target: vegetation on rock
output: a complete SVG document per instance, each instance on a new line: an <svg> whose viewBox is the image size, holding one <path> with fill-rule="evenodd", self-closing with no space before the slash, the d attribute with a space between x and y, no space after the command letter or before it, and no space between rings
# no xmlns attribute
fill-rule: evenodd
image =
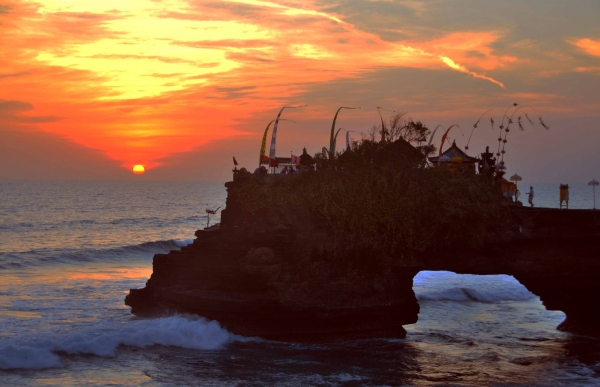
<svg viewBox="0 0 600 387"><path fill-rule="evenodd" d="M509 224L501 205L500 194L490 178L472 173L456 173L429 166L423 156L428 150L418 150L402 138L392 142L379 142L367 139L354 143L350 149L333 161L317 160L320 164L317 172L288 176L278 176L267 183L260 178L248 178L237 191L238 199L245 208L253 213L299 209L326 221L336 237L357 239L366 247L388 253L410 256L417 252L438 251L449 246L468 247L478 247L487 241L498 237L498 233Z"/></svg>

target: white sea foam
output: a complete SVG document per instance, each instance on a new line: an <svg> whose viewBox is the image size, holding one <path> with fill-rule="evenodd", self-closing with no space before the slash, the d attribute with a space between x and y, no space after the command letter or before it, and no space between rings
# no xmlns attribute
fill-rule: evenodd
<svg viewBox="0 0 600 387"><path fill-rule="evenodd" d="M502 275L490 275L486 276L472 275L459 275L449 272L439 271L441 272L421 272L414 278L414 289L418 300L468 302L525 301L537 297L530 292L512 276Z"/></svg>
<svg viewBox="0 0 600 387"><path fill-rule="evenodd" d="M62 336L55 340L46 340L20 346L12 345L0 347L0 369L25 368L36 369L62 366L56 353L79 354L90 354L105 357L112 357L116 355L116 351L119 346L129 346L142 348L154 345L174 346L184 348L207 350L217 349L231 342L242 338L232 334L220 326L219 322L202 319L189 319L184 317L176 316L167 318L138 320L129 322L115 331L100 333L83 331L73 335Z"/></svg>
<svg viewBox="0 0 600 387"><path fill-rule="evenodd" d="M452 288L447 290L426 292L417 295L418 300L451 301L464 302L468 301L477 302L519 301L523 301L531 299L536 296L525 289L504 289L500 292L497 291L479 290L468 288Z"/></svg>
<svg viewBox="0 0 600 387"><path fill-rule="evenodd" d="M186 239L184 240L173 240L175 244L179 246L180 247L186 246L192 243L193 243L194 239Z"/></svg>
<svg viewBox="0 0 600 387"><path fill-rule="evenodd" d="M335 375L331 375L330 378L336 381L343 382L359 381L362 380L366 379L366 377L347 373L342 373Z"/></svg>

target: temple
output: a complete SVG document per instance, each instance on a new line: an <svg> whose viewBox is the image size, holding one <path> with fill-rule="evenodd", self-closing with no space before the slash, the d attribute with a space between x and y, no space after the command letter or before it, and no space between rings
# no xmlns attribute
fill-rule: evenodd
<svg viewBox="0 0 600 387"><path fill-rule="evenodd" d="M275 157L275 159L270 159L265 156L262 161L260 165L268 165L271 169L271 173L276 174L281 173L282 169L288 167L297 168L301 171L306 171L310 169L315 163L314 158L308 154L306 149L304 146L302 156L294 156L292 153L291 157Z"/></svg>
<svg viewBox="0 0 600 387"><path fill-rule="evenodd" d="M466 153L459 149L454 140L451 147L446 150L441 156L428 158L430 162L436 166L454 171L467 171L476 172L475 167L479 162L479 159L469 156Z"/></svg>

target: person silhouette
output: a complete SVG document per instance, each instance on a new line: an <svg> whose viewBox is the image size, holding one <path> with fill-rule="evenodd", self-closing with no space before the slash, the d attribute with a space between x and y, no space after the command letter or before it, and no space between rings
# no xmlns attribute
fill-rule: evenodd
<svg viewBox="0 0 600 387"><path fill-rule="evenodd" d="M534 206L533 202L534 196L534 191L532 186L530 186L530 191L526 194L529 196L528 201L528 202L532 208Z"/></svg>

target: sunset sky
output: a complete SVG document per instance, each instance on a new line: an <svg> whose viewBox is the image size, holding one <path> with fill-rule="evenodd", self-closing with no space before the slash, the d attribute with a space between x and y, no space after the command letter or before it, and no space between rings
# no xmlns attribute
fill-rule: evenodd
<svg viewBox="0 0 600 387"><path fill-rule="evenodd" d="M362 109L341 111L337 126L351 131L354 139L378 122L377 106L404 112L430 126L459 124L463 130L450 133L463 149L475 121L489 108L497 126L506 108L514 102L532 107L522 110L533 118L542 116L551 129L547 131L538 124L509 132L506 159L509 174L517 172L530 182L583 183L600 176L600 2L596 0L477 1L473 0L292 1L230 0L223 1L169 0L57 0L23 1L0 0L0 179L112 179L229 180L233 156L251 171L256 167L263 130L283 105L308 104L305 108L285 112L279 128L277 148L279 156L300 155L305 146L312 155L328 144L331 121L339 106L358 106ZM482 120L471 139L470 152L474 157L488 145L496 148L498 132L491 130L489 113ZM135 164L145 165L145 175L135 175L130 171Z"/></svg>

